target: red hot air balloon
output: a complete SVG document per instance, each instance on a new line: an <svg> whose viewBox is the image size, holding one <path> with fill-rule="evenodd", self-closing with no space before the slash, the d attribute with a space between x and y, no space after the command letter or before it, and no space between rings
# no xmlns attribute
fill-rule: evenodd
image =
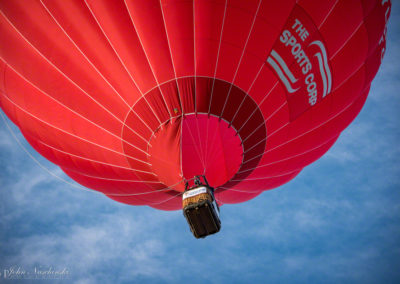
<svg viewBox="0 0 400 284"><path fill-rule="evenodd" d="M133 205L145 205L164 210L176 210L182 207L181 195L185 187L185 181L202 174L215 189L215 196L219 204L244 202L269 189L277 187L293 179L303 168L319 158L334 144L340 134L356 116L366 100L371 82L380 66L385 49L386 24L389 18L391 3L387 0L202 0L188 1L166 0L127 0L123 1L83 0L9 0L0 2L0 104L3 111L17 125L28 142L42 155L59 166L69 176L84 186L101 192L114 200Z"/></svg>

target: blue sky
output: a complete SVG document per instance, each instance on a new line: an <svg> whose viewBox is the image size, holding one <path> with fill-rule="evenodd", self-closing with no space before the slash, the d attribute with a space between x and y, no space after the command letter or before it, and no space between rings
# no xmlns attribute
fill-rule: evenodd
<svg viewBox="0 0 400 284"><path fill-rule="evenodd" d="M38 166L17 144L4 123L0 123L0 283L30 283L30 280L13 281L4 279L4 271L19 268L31 272L35 269L68 270L68 280L35 280L34 283L166 283L186 281L193 283L335 283L400 283L400 81L400 1L393 1L392 14L389 23L387 52L382 66L373 83L370 95L361 113L325 156L305 169L295 180L277 189L266 192L248 203L222 206L222 231L201 241L193 238L180 211L172 212L159 211L146 207L133 207L117 203L99 194L77 189L54 178ZM66 178L59 169L39 156L24 142L30 153L53 173ZM12 127L20 140L22 136Z"/></svg>

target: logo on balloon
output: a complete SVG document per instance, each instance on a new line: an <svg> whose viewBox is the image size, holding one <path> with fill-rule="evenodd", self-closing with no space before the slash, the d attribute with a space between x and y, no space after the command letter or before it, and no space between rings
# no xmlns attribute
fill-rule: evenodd
<svg viewBox="0 0 400 284"><path fill-rule="evenodd" d="M279 77L289 93L293 93L299 89L294 87L295 84L298 80L293 74L285 62L279 54L274 50L272 50L270 55L267 60L267 61L272 67L275 71Z"/></svg>
<svg viewBox="0 0 400 284"><path fill-rule="evenodd" d="M297 7L293 11L286 24L279 38L276 42L267 60L267 62L276 74L286 90L287 99L290 111L290 118L293 120L305 111L319 102L331 92L332 84L332 77L326 48L316 26L307 14L301 8Z"/></svg>

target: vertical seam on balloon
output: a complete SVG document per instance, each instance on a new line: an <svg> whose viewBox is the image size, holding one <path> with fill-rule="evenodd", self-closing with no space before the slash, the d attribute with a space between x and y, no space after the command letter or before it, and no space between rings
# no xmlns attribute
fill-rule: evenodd
<svg viewBox="0 0 400 284"><path fill-rule="evenodd" d="M211 105L213 96L214 87L216 76L217 69L218 67L220 51L221 47L222 39L224 28L226 15L227 7L228 0L225 0L225 5L223 19L221 27L220 39L219 44L217 55L216 63L214 71L213 81L210 98L208 114L210 114L211 109Z"/></svg>
<svg viewBox="0 0 400 284"><path fill-rule="evenodd" d="M79 90L92 100L94 102L97 104L108 113L118 121L123 124L123 122L109 110L95 99L91 96L76 83L64 73L48 59L31 43L25 38L22 34L12 23L5 15L0 9L0 13L14 29L21 37L21 38L27 42L32 49L36 51L36 53L40 55L46 62L56 70L73 85Z"/></svg>
<svg viewBox="0 0 400 284"><path fill-rule="evenodd" d="M201 163L202 163L204 169L204 162L198 147L196 144L196 142L192 133L190 127L187 127L188 130L194 144L196 151L197 154L199 158ZM197 120L196 117L195 119Z"/></svg>
<svg viewBox="0 0 400 284"><path fill-rule="evenodd" d="M206 143L205 146L205 151L204 156L206 167L208 166L208 144L210 143ZM208 140L209 134L209 123L210 119L207 119L206 136L206 141L210 141ZM207 168L205 168L204 172L204 176L206 174L207 170ZM213 141L212 139L211 141Z"/></svg>
<svg viewBox="0 0 400 284"><path fill-rule="evenodd" d="M335 8L336 6L339 2L339 0L336 0L335 4L333 5L329 11L324 19L318 27L318 29L319 31L322 26L323 25L324 25L326 21Z"/></svg>
<svg viewBox="0 0 400 284"><path fill-rule="evenodd" d="M182 113L184 113L182 101L180 94L179 86L176 71L174 61L170 44L169 36L168 34L167 27L163 10L162 5L162 0L159 0L160 6L161 11L164 25L164 28L167 40L169 50L171 59L171 61L174 73L176 83L178 94L179 103L181 108Z"/></svg>
<svg viewBox="0 0 400 284"><path fill-rule="evenodd" d="M220 155L220 157L222 161L222 164L226 167L224 168L225 176L229 177L227 174L227 166L226 153L222 148L222 155ZM220 121L218 121L218 125L216 133L217 131L218 135L218 138L217 138L223 146L223 138L220 131ZM229 181L231 181L231 180L236 173L234 173L232 177L230 177ZM242 157L244 156L242 155L241 155ZM239 165L239 167L238 170L240 167Z"/></svg>
<svg viewBox="0 0 400 284"><path fill-rule="evenodd" d="M85 0L85 3L89 11L96 22L110 46L113 50L118 59L132 81L136 87L140 92L142 96L143 98L144 96L142 90L141 90L136 82L133 78L128 69L122 60L122 59L115 48L106 34L100 23L94 14L89 5ZM131 130L132 130L125 122L132 108L127 113L124 120L123 125L121 132L121 137L124 127L126 127ZM152 131L152 129L148 126L146 122L141 119L139 115L138 116L139 118L150 131ZM147 100L145 98L146 103L148 104Z"/></svg>
<svg viewBox="0 0 400 284"><path fill-rule="evenodd" d="M119 97L120 97L123 102L129 107L130 107L126 100L122 97L119 93L98 69L89 59L82 51L78 46L68 34L66 31L57 20L53 15L48 8L43 2L44 1L40 0L40 2L47 12L51 17L57 25L67 37L76 48L89 63L96 71L109 86L117 95Z"/></svg>
<svg viewBox="0 0 400 284"><path fill-rule="evenodd" d="M157 85L159 85L159 82L152 66L149 59L141 39L138 31L136 28L133 18L130 11L127 3L126 0L124 0L124 3L128 12L130 18L134 29L138 37L140 43L142 47L143 51L145 55L152 73ZM168 105L166 101L163 93L160 87L159 86L159 90L163 99L165 106L169 114L170 118L172 117ZM149 106L152 110L157 118L161 126L162 123L157 114L152 108L150 104L149 105ZM145 97L143 98L147 101Z"/></svg>
<svg viewBox="0 0 400 284"><path fill-rule="evenodd" d="M250 92L253 87L255 83L258 78L258 77L262 70L265 66L265 61L263 61L259 70L251 84L249 88L248 89L247 93L251 93Z"/></svg>
<svg viewBox="0 0 400 284"><path fill-rule="evenodd" d="M149 150L149 146L151 148L152 147L151 142L151 140L154 138L152 137L157 138L156 134L157 130L162 126L160 124L157 129L154 130L150 136L146 146L147 146L147 151L148 153L150 149Z"/></svg>
<svg viewBox="0 0 400 284"><path fill-rule="evenodd" d="M206 156L207 160L208 160L212 159L214 154L215 154L215 147L212 146L214 145L213 143L209 153L208 154L207 158ZM216 137L218 131L216 130L215 129L212 140L210 141L214 141Z"/></svg>
<svg viewBox="0 0 400 284"><path fill-rule="evenodd" d="M121 153L119 152L93 142L81 137L64 130L53 125L52 124L41 119L32 114L14 102L4 94L2 93L5 98L18 108L27 114L36 119L44 124L45 124L60 131L76 138L82 140L99 147L104 149L129 158L143 162L135 158L125 154L126 153Z"/></svg>
<svg viewBox="0 0 400 284"><path fill-rule="evenodd" d="M29 84L47 97L54 101L58 104L76 115L89 122L97 127L113 136L118 139L119 139L140 151L148 155L143 149L141 149L134 145L122 139L122 138L108 130L102 127L86 117L70 108L51 96L37 86L26 78L16 70L10 65L0 56L0 60L4 62L8 68L12 69L14 73L15 73ZM147 142L145 139L135 132L134 132L136 135L142 139Z"/></svg>
<svg viewBox="0 0 400 284"><path fill-rule="evenodd" d="M202 143L201 141L202 141L199 128L197 116L197 111L195 114L196 117L195 122L196 120L197 135L199 144L200 152L201 157L202 155L203 169L203 175L205 175L206 169L205 157L204 155Z"/></svg>
<svg viewBox="0 0 400 284"><path fill-rule="evenodd" d="M197 131L200 150L200 154L202 155L203 165L203 175L205 175L207 166L206 161L205 153L203 151L203 146L201 137L198 123L197 114L196 112L196 125Z"/></svg>
<svg viewBox="0 0 400 284"><path fill-rule="evenodd" d="M256 21L260 6L261 6L262 0L259 0L259 3L255 14L253 20L252 24L243 49L241 56L239 60L238 65L235 72L232 82L228 91L227 97L226 97L224 105L221 112L220 116L221 118L223 114L226 106L229 99L230 93L233 85L236 79L237 74L239 70L242 60L246 50L247 46L249 40L254 27L254 25ZM232 123L231 121L229 125Z"/></svg>
<svg viewBox="0 0 400 284"><path fill-rule="evenodd" d="M214 148L214 143L212 143L210 151L205 157L206 161L209 161L210 159L211 158L213 157L214 151L213 152ZM215 129L214 128L214 133L213 137L211 141L214 141L217 133L219 131ZM208 122L209 125L209 119L207 120ZM211 156L210 158L210 153L211 155Z"/></svg>
<svg viewBox="0 0 400 284"><path fill-rule="evenodd" d="M183 174L183 170L182 155L182 148L183 148L182 144L183 128L183 121L184 117L182 116L181 115L181 119L180 128L181 128L180 133L180 164L181 176L185 182L187 182Z"/></svg>

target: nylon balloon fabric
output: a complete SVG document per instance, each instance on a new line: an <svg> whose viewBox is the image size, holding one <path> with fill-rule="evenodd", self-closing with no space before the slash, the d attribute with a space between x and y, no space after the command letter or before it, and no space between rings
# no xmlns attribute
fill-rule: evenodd
<svg viewBox="0 0 400 284"><path fill-rule="evenodd" d="M179 1L175 0L133 0L119 1L97 0L9 0L0 2L0 105L5 114L15 123L31 146L81 185L103 193L114 200L133 205L145 205L164 210L180 210L184 181L204 173L214 190L219 204L246 202L264 191L278 187L294 178L302 169L322 156L335 142L341 133L359 113L367 97L371 83L382 61L386 42L386 24L390 14L391 5L389 0L212 0Z"/></svg>

